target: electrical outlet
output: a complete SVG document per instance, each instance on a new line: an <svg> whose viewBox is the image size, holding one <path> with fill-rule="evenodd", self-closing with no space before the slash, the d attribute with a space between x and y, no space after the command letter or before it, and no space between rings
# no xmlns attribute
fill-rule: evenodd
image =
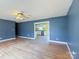
<svg viewBox="0 0 79 59"><path fill-rule="evenodd" d="M27 36L30 36L28 33Z"/></svg>
<svg viewBox="0 0 79 59"><path fill-rule="evenodd" d="M0 39L2 39L1 36Z"/></svg>
<svg viewBox="0 0 79 59"><path fill-rule="evenodd" d="M71 45L73 44L69 43L67 44Z"/></svg>
<svg viewBox="0 0 79 59"><path fill-rule="evenodd" d="M59 40L57 37L56 40Z"/></svg>
<svg viewBox="0 0 79 59"><path fill-rule="evenodd" d="M78 54L74 51L72 51L72 54L74 55Z"/></svg>

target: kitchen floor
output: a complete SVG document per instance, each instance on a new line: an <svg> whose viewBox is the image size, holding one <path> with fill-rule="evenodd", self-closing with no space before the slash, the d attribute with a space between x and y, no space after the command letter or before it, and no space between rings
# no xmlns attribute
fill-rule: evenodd
<svg viewBox="0 0 79 59"><path fill-rule="evenodd" d="M1 43L0 44L0 59L71 59L67 46L65 45L54 43L46 43L48 42L44 43L42 42L41 44L41 40L39 43L37 40L32 40L20 38L18 38L15 40L9 41Z"/></svg>

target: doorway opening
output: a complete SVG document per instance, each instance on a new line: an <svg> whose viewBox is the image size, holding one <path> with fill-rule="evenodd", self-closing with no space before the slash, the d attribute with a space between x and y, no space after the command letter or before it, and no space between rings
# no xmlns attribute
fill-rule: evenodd
<svg viewBox="0 0 79 59"><path fill-rule="evenodd" d="M18 23L15 23L15 36L18 37Z"/></svg>
<svg viewBox="0 0 79 59"><path fill-rule="evenodd" d="M34 36L37 41L46 42L48 42L50 38L49 31L49 21L44 21L46 22L38 22L34 23Z"/></svg>

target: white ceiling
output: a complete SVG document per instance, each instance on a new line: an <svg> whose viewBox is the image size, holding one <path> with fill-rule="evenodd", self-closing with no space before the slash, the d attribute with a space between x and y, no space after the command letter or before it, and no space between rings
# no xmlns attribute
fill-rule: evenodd
<svg viewBox="0 0 79 59"><path fill-rule="evenodd" d="M68 12L73 0L0 0L0 18L3 19L15 21L19 22L28 21L41 19L53 17L66 16ZM30 14L32 16L28 19L24 20L16 20L14 16L12 14L14 10L20 11L24 11L26 14Z"/></svg>

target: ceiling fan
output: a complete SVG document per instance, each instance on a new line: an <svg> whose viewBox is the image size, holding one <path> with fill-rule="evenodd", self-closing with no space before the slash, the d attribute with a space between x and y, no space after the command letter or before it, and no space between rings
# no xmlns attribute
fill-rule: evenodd
<svg viewBox="0 0 79 59"><path fill-rule="evenodd" d="M23 20L31 17L31 15L27 14L23 11L16 11L12 14L14 15L16 20Z"/></svg>

